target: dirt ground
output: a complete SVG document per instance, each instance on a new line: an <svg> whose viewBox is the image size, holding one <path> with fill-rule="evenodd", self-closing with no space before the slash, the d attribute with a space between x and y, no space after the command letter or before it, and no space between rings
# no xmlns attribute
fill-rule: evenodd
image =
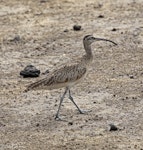
<svg viewBox="0 0 143 150"><path fill-rule="evenodd" d="M137 0L71 0L0 0L0 150L72 150L76 149L87 150L143 150L143 0ZM60 114L67 121L55 121L54 116L58 107L60 97L64 89L48 91L31 91L27 93L23 92L27 85L45 76L41 74L39 78L22 78L19 74L24 67L31 63L43 72L48 69L49 71L84 54L82 39L86 34L92 34L96 37L106 38L118 43L118 47L106 42L97 42L92 45L93 51L94 59L87 76L83 82L72 88L72 95L81 109L93 110L87 114L81 115L66 96ZM109 126L110 122L118 127L118 131L109 131ZM82 29L79 31L72 30L75 24L81 25Z"/></svg>

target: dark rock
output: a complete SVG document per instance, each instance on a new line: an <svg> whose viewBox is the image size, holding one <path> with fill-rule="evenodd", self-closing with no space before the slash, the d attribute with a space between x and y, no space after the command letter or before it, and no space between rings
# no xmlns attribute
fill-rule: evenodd
<svg viewBox="0 0 143 150"><path fill-rule="evenodd" d="M119 129L113 124L109 124L110 128L109 131L117 131Z"/></svg>
<svg viewBox="0 0 143 150"><path fill-rule="evenodd" d="M73 122L68 122L68 125L73 125Z"/></svg>
<svg viewBox="0 0 143 150"><path fill-rule="evenodd" d="M38 77L40 74L40 70L36 69L37 68L32 65L29 65L25 67L24 70L21 71L20 74L22 76L25 78L30 77Z"/></svg>
<svg viewBox="0 0 143 150"><path fill-rule="evenodd" d="M99 15L98 18L104 18L104 15Z"/></svg>
<svg viewBox="0 0 143 150"><path fill-rule="evenodd" d="M46 0L41 0L40 3L46 3L48 1Z"/></svg>
<svg viewBox="0 0 143 150"><path fill-rule="evenodd" d="M37 122L36 127L39 127L41 125L38 123Z"/></svg>
<svg viewBox="0 0 143 150"><path fill-rule="evenodd" d="M110 31L118 31L116 30L118 29L114 28Z"/></svg>
<svg viewBox="0 0 143 150"><path fill-rule="evenodd" d="M77 31L81 30L81 26L79 25L74 25L73 28L76 32Z"/></svg>
<svg viewBox="0 0 143 150"><path fill-rule="evenodd" d="M0 123L0 127L5 127L7 125Z"/></svg>
<svg viewBox="0 0 143 150"><path fill-rule="evenodd" d="M11 38L10 42L19 42L21 39L19 35L16 35L12 40Z"/></svg>
<svg viewBox="0 0 143 150"><path fill-rule="evenodd" d="M136 100L138 98L136 97L132 97L132 99Z"/></svg>
<svg viewBox="0 0 143 150"><path fill-rule="evenodd" d="M131 79L134 79L134 76L133 75L129 75L130 80Z"/></svg>
<svg viewBox="0 0 143 150"><path fill-rule="evenodd" d="M69 32L69 30L67 29L65 29L64 32Z"/></svg>

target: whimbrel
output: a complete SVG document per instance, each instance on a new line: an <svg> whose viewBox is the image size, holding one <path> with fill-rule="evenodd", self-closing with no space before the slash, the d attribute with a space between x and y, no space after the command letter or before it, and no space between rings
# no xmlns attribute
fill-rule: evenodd
<svg viewBox="0 0 143 150"><path fill-rule="evenodd" d="M81 57L76 63L67 64L60 68L51 72L44 78L36 82L29 85L25 91L34 90L46 89L49 90L61 88L65 87L65 91L62 96L60 100L60 103L55 117L56 121L57 119L60 120L59 113L61 106L61 105L66 94L69 93L69 98L73 103L81 114L82 114L85 112L81 110L75 102L72 96L71 95L70 88L74 85L80 82L86 74L89 66L93 59L93 56L91 48L91 44L96 41L107 41L117 45L116 43L110 40L100 38L96 38L91 35L88 35L83 38L83 43L86 54Z"/></svg>

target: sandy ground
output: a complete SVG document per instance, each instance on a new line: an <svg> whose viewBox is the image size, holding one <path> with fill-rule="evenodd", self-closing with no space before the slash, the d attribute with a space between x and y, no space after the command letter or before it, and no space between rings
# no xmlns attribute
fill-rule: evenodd
<svg viewBox="0 0 143 150"><path fill-rule="evenodd" d="M0 95L0 150L68 150L80 149L89 150L143 150L143 43L143 0L78 0L19 0L0 0ZM38 80L37 78L23 78L19 76L20 71L27 65L31 64L35 66L43 72L48 69L50 71L59 65L66 63L84 54L82 39L87 34L92 34L96 37L100 37L110 39L118 43L118 47L106 42L98 42L93 45L94 60L89 70L89 73L83 82L72 88L72 95L79 106L83 109L91 110L93 111L83 115L79 114L74 106L66 97L60 113L67 121L55 121L54 116L58 107L60 97L64 89L49 91L32 91L24 94L23 91L28 84ZM110 122L115 124L120 130L109 132L109 126ZM76 24L82 25L82 31L75 31L71 28ZM20 40L14 40L18 35ZM43 74L38 78L43 78Z"/></svg>

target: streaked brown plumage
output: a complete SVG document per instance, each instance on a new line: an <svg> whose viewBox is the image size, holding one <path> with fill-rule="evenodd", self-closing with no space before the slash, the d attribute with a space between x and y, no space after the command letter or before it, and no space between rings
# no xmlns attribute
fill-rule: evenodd
<svg viewBox="0 0 143 150"><path fill-rule="evenodd" d="M65 87L66 88L64 93L62 97L61 98L59 106L55 119L60 119L59 116L59 111L65 95L66 95L67 91L69 92L69 98L74 104L77 108L80 113L83 113L74 101L71 95L70 90L71 87L76 84L86 75L88 68L88 67L93 59L92 51L91 49L91 45L94 41L98 41L100 40L112 42L113 44L118 45L112 41L104 39L96 38L91 35L88 35L84 37L83 42L86 53L81 59L77 60L77 62L69 64L70 65L65 65L62 67L48 74L45 78L38 81L29 85L25 91L26 92L30 90L39 90L43 89L50 90L54 89L61 88Z"/></svg>
<svg viewBox="0 0 143 150"><path fill-rule="evenodd" d="M50 90L64 87L69 86L69 87L72 86L72 85L77 83L79 79L80 80L83 77L87 70L85 66L81 66L81 65L78 66L74 64L75 65L66 65L63 67L48 74L47 77L29 85L25 91L27 92L28 91L33 89L34 90L38 90L45 89Z"/></svg>

